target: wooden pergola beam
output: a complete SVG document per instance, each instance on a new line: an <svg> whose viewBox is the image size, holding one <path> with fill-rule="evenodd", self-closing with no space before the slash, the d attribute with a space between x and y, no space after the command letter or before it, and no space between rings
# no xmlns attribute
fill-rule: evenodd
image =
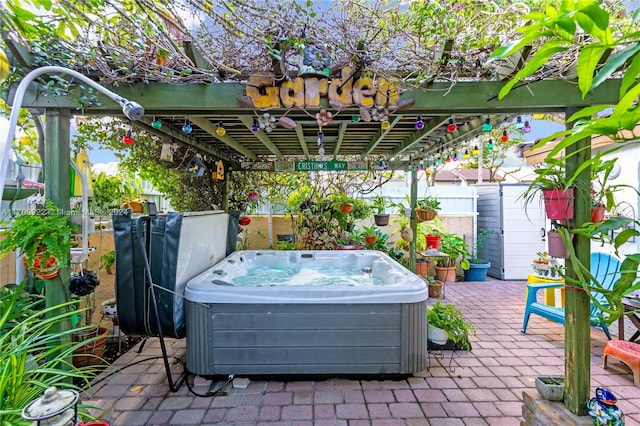
<svg viewBox="0 0 640 426"><path fill-rule="evenodd" d="M398 116L394 117L393 121L389 123L389 127L385 130L380 130L376 136L372 140L368 146L365 150L361 155L361 159L366 159L366 156L370 154L374 150L378 144L382 142L387 134L393 129L402 118L399 114Z"/></svg>
<svg viewBox="0 0 640 426"><path fill-rule="evenodd" d="M411 136L406 138L399 147L393 150L390 154L390 158L398 155L407 150L412 148L425 138L431 135L445 123L448 122L449 116L441 116L430 120L426 122L424 128L421 130L414 132Z"/></svg>
<svg viewBox="0 0 640 426"><path fill-rule="evenodd" d="M307 144L305 140L304 131L303 132L302 126L300 122L299 121L296 125L295 129L298 140L302 150L306 158L310 157L309 149Z"/></svg>
<svg viewBox="0 0 640 426"><path fill-rule="evenodd" d="M499 100L497 95L504 82L459 82L454 85L447 83L434 83L429 86L429 91L417 90L403 93L402 99L412 99L416 102L411 109L412 113L426 115L496 113L532 113L539 112L548 113L562 111L569 106L578 108L599 104L615 104L618 100L620 80L607 80L591 92L583 99L576 85L570 82L558 80L540 80L519 86L503 99ZM124 97L138 102L144 106L148 115L228 115L233 116L250 114L251 110L239 108L236 99L239 94L244 93L244 86L239 83L222 83L207 85L175 85L156 83L108 88ZM76 109L77 92L73 91L67 96L43 96L35 90L35 84L26 93L23 103L24 108L63 108ZM85 114L122 116L121 107L105 97L101 97L102 105L94 105L86 107ZM277 115L287 111L283 108L275 108L270 111ZM330 108L326 98L322 98L319 107Z"/></svg>
<svg viewBox="0 0 640 426"><path fill-rule="evenodd" d="M334 159L335 160L338 155L348 126L348 122L341 122L339 128L337 141L335 146L333 155Z"/></svg>
<svg viewBox="0 0 640 426"><path fill-rule="evenodd" d="M234 139L227 135L221 136L216 134L216 126L215 126L205 118L196 116L188 116L187 118L193 123L217 139L226 144L235 150L239 152L245 156L249 159L254 161L258 158L256 154L250 150L245 147Z"/></svg>

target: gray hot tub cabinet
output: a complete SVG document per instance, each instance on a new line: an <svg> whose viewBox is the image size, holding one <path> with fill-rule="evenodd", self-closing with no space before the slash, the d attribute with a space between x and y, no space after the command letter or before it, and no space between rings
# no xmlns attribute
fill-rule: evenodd
<svg viewBox="0 0 640 426"><path fill-rule="evenodd" d="M187 330L187 367L190 372L201 375L381 375L392 374L407 375L426 369L426 300L414 303L358 304L207 304L185 300Z"/></svg>

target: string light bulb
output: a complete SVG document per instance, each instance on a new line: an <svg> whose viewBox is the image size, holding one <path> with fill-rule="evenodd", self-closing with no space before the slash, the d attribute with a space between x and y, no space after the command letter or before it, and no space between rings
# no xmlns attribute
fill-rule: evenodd
<svg viewBox="0 0 640 426"><path fill-rule="evenodd" d="M225 129L223 124L222 121L219 121L216 128L216 133L218 136L222 136L226 135L226 129Z"/></svg>
<svg viewBox="0 0 640 426"><path fill-rule="evenodd" d="M506 142L510 139L509 138L508 134L506 130L503 130L502 137L501 135L501 140L502 142Z"/></svg>
<svg viewBox="0 0 640 426"><path fill-rule="evenodd" d="M487 117L484 124L482 124L481 129L483 132L487 132L491 131L493 127L490 121L491 121L490 117Z"/></svg>
<svg viewBox="0 0 640 426"><path fill-rule="evenodd" d="M454 154L452 158L452 159L454 162L458 161L458 157L457 152L454 152Z"/></svg>
<svg viewBox="0 0 640 426"><path fill-rule="evenodd" d="M477 155L479 154L479 150L477 145L473 147L472 151L472 155L476 156Z"/></svg>
<svg viewBox="0 0 640 426"><path fill-rule="evenodd" d="M193 127L189 124L188 120L185 120L185 124L182 127L182 132L186 134L191 134L193 129L191 128Z"/></svg>
<svg viewBox="0 0 640 426"><path fill-rule="evenodd" d="M532 129L530 125L529 121L525 121L524 125L522 129L522 130L524 133L528 133L531 132Z"/></svg>
<svg viewBox="0 0 640 426"><path fill-rule="evenodd" d="M361 116L356 114L357 115L352 115L351 120L353 123L357 123L361 121Z"/></svg>
<svg viewBox="0 0 640 426"><path fill-rule="evenodd" d="M151 126L155 129L160 129L162 126L162 122L154 117L153 122L152 120Z"/></svg>
<svg viewBox="0 0 640 426"><path fill-rule="evenodd" d="M420 115L418 115L415 123L415 127L417 130L421 130L423 129L425 124Z"/></svg>
<svg viewBox="0 0 640 426"><path fill-rule="evenodd" d="M122 140L124 144L128 145L132 145L134 143L134 139L132 135L132 131L131 130L127 130L126 134L124 135Z"/></svg>
<svg viewBox="0 0 640 426"><path fill-rule="evenodd" d="M467 160L468 159L470 158L470 154L468 148L463 154L463 159Z"/></svg>
<svg viewBox="0 0 640 426"><path fill-rule="evenodd" d="M453 118L451 118L449 119L449 123L447 126L447 131L450 133L454 132L457 130L457 126L455 123Z"/></svg>
<svg viewBox="0 0 640 426"><path fill-rule="evenodd" d="M450 157L448 153L445 159L446 164L447 163L451 162L451 158Z"/></svg>
<svg viewBox="0 0 640 426"><path fill-rule="evenodd" d="M253 120L253 122L251 126L251 130L252 132L256 132L260 130L260 128L259 124L258 119L254 117Z"/></svg>
<svg viewBox="0 0 640 426"><path fill-rule="evenodd" d="M487 146L488 149L491 150L495 147L492 139L489 139L489 140L486 146Z"/></svg>
<svg viewBox="0 0 640 426"><path fill-rule="evenodd" d="M389 129L390 125L389 121L387 120L385 120L381 122L381 128L382 130L386 130Z"/></svg>
<svg viewBox="0 0 640 426"><path fill-rule="evenodd" d="M516 130L517 129L519 130L523 129L524 125L523 121L521 116L518 116L516 120L516 122L514 126Z"/></svg>

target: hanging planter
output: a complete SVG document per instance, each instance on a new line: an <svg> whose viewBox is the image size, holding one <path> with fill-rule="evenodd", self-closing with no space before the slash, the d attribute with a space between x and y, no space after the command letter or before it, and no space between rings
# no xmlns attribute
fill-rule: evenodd
<svg viewBox="0 0 640 426"><path fill-rule="evenodd" d="M36 278L45 279L51 279L57 277L60 267L59 260L52 256L49 256L43 266L43 250L37 250L35 255L30 263L27 260L27 256L22 256L23 264L29 271L33 273Z"/></svg>
<svg viewBox="0 0 640 426"><path fill-rule="evenodd" d="M553 257L566 259L569 258L569 252L565 244L560 235L560 233L555 230L548 231L548 251L549 255Z"/></svg>
<svg viewBox="0 0 640 426"><path fill-rule="evenodd" d="M343 203L345 204L341 204L339 208L342 213L350 213L353 209L353 204L349 203Z"/></svg>
<svg viewBox="0 0 640 426"><path fill-rule="evenodd" d="M607 207L603 206L598 205L596 206L592 206L591 209L591 222L595 223L603 221L605 216L606 208Z"/></svg>
<svg viewBox="0 0 640 426"><path fill-rule="evenodd" d="M415 208L416 214L416 219L418 223L422 223L421 222L433 220L437 215L436 211L419 208Z"/></svg>
<svg viewBox="0 0 640 426"><path fill-rule="evenodd" d="M547 218L554 220L564 220L573 218L573 210L574 188L571 187L565 190L559 189L546 189L542 190Z"/></svg>

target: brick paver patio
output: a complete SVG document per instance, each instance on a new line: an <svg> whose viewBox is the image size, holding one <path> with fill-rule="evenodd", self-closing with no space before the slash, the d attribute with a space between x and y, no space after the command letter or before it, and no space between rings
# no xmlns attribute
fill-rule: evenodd
<svg viewBox="0 0 640 426"><path fill-rule="evenodd" d="M430 355L430 368L404 380L351 380L339 378L314 381L281 381L263 380L253 381L244 389L231 388L228 395L201 397L193 395L185 385L176 393L170 393L161 360L149 360L127 367L131 363L161 354L157 339L150 339L141 354L131 351L123 356L100 377L90 394L83 395L83 402L106 409L100 417L110 419L113 425L335 425L448 425L519 425L522 420L522 390L534 388L535 376L545 374L562 374L564 360L564 327L533 315L526 336L520 333L524 306L525 286L524 282L505 282L492 280L482 283L463 283L447 284L446 301L460 306L467 317L477 327L477 336L472 338L473 351ZM628 425L640 425L640 388L634 386L631 372L614 359L607 370L602 369L602 348L606 340L603 330L592 328L592 386L607 386L615 393ZM184 354L185 340L168 340L170 353L180 357ZM209 382L200 378L195 383L194 391L204 393L208 390ZM123 370L107 377L115 369ZM617 326L610 328L615 335Z"/></svg>

